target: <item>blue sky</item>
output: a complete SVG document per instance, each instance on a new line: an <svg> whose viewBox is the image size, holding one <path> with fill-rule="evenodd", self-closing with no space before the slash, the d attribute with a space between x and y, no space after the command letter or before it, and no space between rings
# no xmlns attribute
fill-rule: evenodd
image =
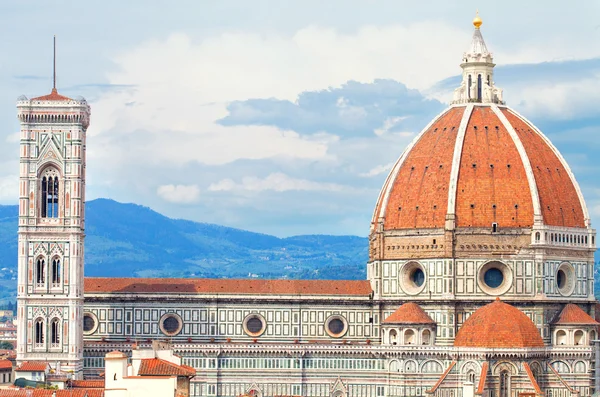
<svg viewBox="0 0 600 397"><path fill-rule="evenodd" d="M58 90L65 95L86 97L92 105L92 123L88 133L88 199L103 197L145 205L169 216L232 226L282 236L312 233L367 235L374 203L391 164L420 129L446 106L458 81L460 59L470 42L474 12L478 9L483 20L482 33L497 62L495 84L503 88L508 104L526 116L545 132L568 160L584 192L593 219L600 219L600 112L600 23L600 1L546 1L542 9L534 2L437 1L420 2L372 0L318 1L183 1L163 2L110 0L81 2L59 1L1 2L0 11L1 54L0 61L0 139L4 145L0 165L0 204L17 203L18 141L15 101L19 95L38 96L51 91L52 34L58 35Z"/></svg>

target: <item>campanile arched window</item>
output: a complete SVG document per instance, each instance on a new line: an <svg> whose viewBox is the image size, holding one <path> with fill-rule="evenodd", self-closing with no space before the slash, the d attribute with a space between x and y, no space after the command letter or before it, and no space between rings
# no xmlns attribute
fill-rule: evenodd
<svg viewBox="0 0 600 397"><path fill-rule="evenodd" d="M44 284L45 282L45 260L42 258L38 258L36 262L35 276L37 285L38 284Z"/></svg>
<svg viewBox="0 0 600 397"><path fill-rule="evenodd" d="M51 323L50 332L50 340L53 347L57 347L59 345L60 341L60 323L59 319L55 318Z"/></svg>
<svg viewBox="0 0 600 397"><path fill-rule="evenodd" d="M47 168L43 173L41 179L41 209L40 214L42 218L58 218L59 214L59 184L60 184L58 172L53 168Z"/></svg>
<svg viewBox="0 0 600 397"><path fill-rule="evenodd" d="M60 258L54 258L52 262L52 283L55 284L60 284L61 280L61 262Z"/></svg>
<svg viewBox="0 0 600 397"><path fill-rule="evenodd" d="M42 345L44 342L44 322L42 318L38 318L35 323L35 328L34 333L35 331L34 340L36 345Z"/></svg>

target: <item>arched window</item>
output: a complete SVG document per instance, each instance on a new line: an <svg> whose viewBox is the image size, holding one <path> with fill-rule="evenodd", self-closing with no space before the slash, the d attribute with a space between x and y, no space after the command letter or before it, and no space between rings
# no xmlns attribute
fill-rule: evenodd
<svg viewBox="0 0 600 397"><path fill-rule="evenodd" d="M577 330L574 334L574 344L577 345L583 345L585 341L584 334L582 330Z"/></svg>
<svg viewBox="0 0 600 397"><path fill-rule="evenodd" d="M431 344L431 332L428 330L423 330L422 333L422 343L423 345L427 345Z"/></svg>
<svg viewBox="0 0 600 397"><path fill-rule="evenodd" d="M51 339L51 344L55 347L59 345L60 341L60 324L59 319L55 318L57 319L52 320L50 329Z"/></svg>
<svg viewBox="0 0 600 397"><path fill-rule="evenodd" d="M510 397L510 375L508 371L505 370L500 373L500 397Z"/></svg>
<svg viewBox="0 0 600 397"><path fill-rule="evenodd" d="M540 232L536 232L535 239L535 240L539 242L541 237L541 236Z"/></svg>
<svg viewBox="0 0 600 397"><path fill-rule="evenodd" d="M470 75L468 75L468 91L467 89L469 99L471 99L471 92L472 80L472 76Z"/></svg>
<svg viewBox="0 0 600 397"><path fill-rule="evenodd" d="M45 171L41 181L41 217L46 218L57 218L59 214L59 179L58 172L51 168L50 168Z"/></svg>
<svg viewBox="0 0 600 397"><path fill-rule="evenodd" d="M555 339L556 345L566 345L567 341L567 336L565 331L564 330L560 330L556 332L556 341Z"/></svg>
<svg viewBox="0 0 600 397"><path fill-rule="evenodd" d="M55 284L60 284L61 280L61 265L60 258L54 258L52 262L52 283Z"/></svg>
<svg viewBox="0 0 600 397"><path fill-rule="evenodd" d="M36 262L36 274L35 276L37 285L38 284L44 284L45 282L45 260L41 258L38 258Z"/></svg>
<svg viewBox="0 0 600 397"><path fill-rule="evenodd" d="M390 330L389 333L389 341L391 345L396 345L397 343L397 331L395 330Z"/></svg>
<svg viewBox="0 0 600 397"><path fill-rule="evenodd" d="M482 77L479 73L477 83L477 100L481 100L482 98Z"/></svg>
<svg viewBox="0 0 600 397"><path fill-rule="evenodd" d="M44 342L44 323L43 319L40 318L36 320L35 325L35 330L34 340L36 345L42 345Z"/></svg>
<svg viewBox="0 0 600 397"><path fill-rule="evenodd" d="M415 332L411 329L409 329L404 332L404 344L407 345L415 344Z"/></svg>
<svg viewBox="0 0 600 397"><path fill-rule="evenodd" d="M475 372L471 371L469 371L467 375L467 381L471 383L475 383Z"/></svg>

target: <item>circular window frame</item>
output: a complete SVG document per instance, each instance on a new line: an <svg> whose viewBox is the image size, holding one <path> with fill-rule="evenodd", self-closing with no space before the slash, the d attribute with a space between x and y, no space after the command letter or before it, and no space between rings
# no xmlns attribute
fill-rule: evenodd
<svg viewBox="0 0 600 397"><path fill-rule="evenodd" d="M93 335L97 330L99 326L99 322L97 316L92 312L84 312L82 319L82 325L83 335L87 336L89 335ZM85 316L88 316L92 318L94 322L94 325L92 329L86 332L84 326Z"/></svg>
<svg viewBox="0 0 600 397"><path fill-rule="evenodd" d="M257 313L251 313L244 318L243 323L243 329L245 334L252 337L259 337L265 333L267 327L267 323L265 319L261 314ZM260 331L254 333L249 330L247 325L249 321L254 318L258 318L261 321L263 325Z"/></svg>
<svg viewBox="0 0 600 397"><path fill-rule="evenodd" d="M327 318L324 324L324 328L326 333L332 338L334 338L338 339L343 337L347 334L348 330L349 329L347 320L343 316L339 315L335 314L337 315L332 315ZM343 324L343 330L339 333L333 333L329 328L329 324L334 320L340 320Z"/></svg>
<svg viewBox="0 0 600 397"><path fill-rule="evenodd" d="M485 293L489 295L497 296L505 294L511 288L512 284L512 271L509 266L505 263L500 261L495 260L487 262L480 267L478 274L478 283L481 290ZM494 268L501 271L503 276L503 280L499 287L493 288L487 285L485 281L485 273L489 270Z"/></svg>
<svg viewBox="0 0 600 397"><path fill-rule="evenodd" d="M183 321L181 317L176 313L170 312L163 315L162 315L159 321L159 326L160 330L164 335L169 336L174 336L178 335L181 331L183 327ZM174 318L178 320L179 325L176 331L171 332L167 331L164 327L164 322L169 318Z"/></svg>
<svg viewBox="0 0 600 397"><path fill-rule="evenodd" d="M420 263L416 261L409 261L403 265L399 274L399 283L401 288L406 294L411 295L416 295L420 293L424 290L427 283L427 273L425 267ZM417 286L412 279L412 275L418 268L423 272L424 278L423 284L421 286Z"/></svg>
<svg viewBox="0 0 600 397"><path fill-rule="evenodd" d="M562 296L568 296L572 295L575 289L576 285L576 276L574 267L568 262L564 262L560 264L555 273L555 284L558 291ZM559 287L558 282L558 276L559 271L563 272L566 278L565 282L565 286L563 288Z"/></svg>

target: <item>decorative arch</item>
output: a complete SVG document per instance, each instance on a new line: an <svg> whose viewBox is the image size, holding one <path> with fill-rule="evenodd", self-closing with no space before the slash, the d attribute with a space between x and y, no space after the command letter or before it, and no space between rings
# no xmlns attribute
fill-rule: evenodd
<svg viewBox="0 0 600 397"><path fill-rule="evenodd" d="M555 345L564 345L568 344L567 335L566 331L561 329L555 331L554 338Z"/></svg>
<svg viewBox="0 0 600 397"><path fill-rule="evenodd" d="M35 263L34 276L35 282L37 285L41 285L45 284L46 280L47 267L46 260L45 256L40 256L36 257Z"/></svg>
<svg viewBox="0 0 600 397"><path fill-rule="evenodd" d="M406 374L407 373L416 373L418 368L418 365L416 361L414 360L407 360L404 366Z"/></svg>
<svg viewBox="0 0 600 397"><path fill-rule="evenodd" d="M54 285L58 285L61 283L62 279L62 260L60 256L56 255L52 258L51 265L51 273L50 275L52 284Z"/></svg>
<svg viewBox="0 0 600 397"><path fill-rule="evenodd" d="M389 372L400 372L401 366L399 361L397 360L392 360L389 364Z"/></svg>
<svg viewBox="0 0 600 397"><path fill-rule="evenodd" d="M428 329L425 329L421 331L421 344L424 345L428 345L433 344L433 336L432 331Z"/></svg>
<svg viewBox="0 0 600 397"><path fill-rule="evenodd" d="M438 374L443 372L443 368L442 364L438 361L434 360L427 360L422 364L419 372L422 373L431 373Z"/></svg>
<svg viewBox="0 0 600 397"><path fill-rule="evenodd" d="M574 341L574 345L585 345L586 343L585 337L585 333L583 330L579 329L578 329L573 332Z"/></svg>
<svg viewBox="0 0 600 397"><path fill-rule="evenodd" d="M465 374L469 372L469 371L473 371L476 373L480 373L481 371L481 367L477 362L473 361L466 361L462 366L460 370L460 373Z"/></svg>
<svg viewBox="0 0 600 397"><path fill-rule="evenodd" d="M414 329L405 329L403 335L403 344L406 345L412 345L416 344L417 336L417 335Z"/></svg>
<svg viewBox="0 0 600 397"><path fill-rule="evenodd" d="M572 372L571 368L567 362L558 360L551 363L549 364L559 373L570 373Z"/></svg>
<svg viewBox="0 0 600 397"><path fill-rule="evenodd" d="M578 361L574 363L573 368L573 372L576 373L587 373L587 366L585 362L583 361Z"/></svg>
<svg viewBox="0 0 600 397"><path fill-rule="evenodd" d="M492 371L493 375L499 376L502 371L507 371L511 374L509 375L514 375L518 374L518 369L514 363L506 361L502 361L504 362L497 363L494 367Z"/></svg>

